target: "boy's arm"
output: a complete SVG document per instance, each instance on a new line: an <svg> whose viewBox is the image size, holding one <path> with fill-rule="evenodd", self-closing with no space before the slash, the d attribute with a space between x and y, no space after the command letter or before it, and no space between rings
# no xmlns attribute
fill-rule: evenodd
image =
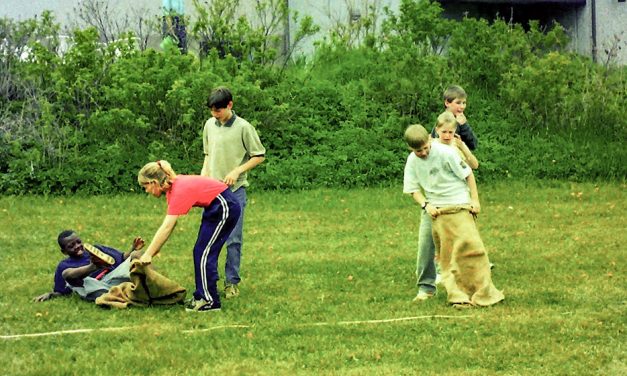
<svg viewBox="0 0 627 376"><path fill-rule="evenodd" d="M135 252L140 250L144 247L145 243L142 237L135 237L132 244L130 251L124 253L124 260L125 260Z"/></svg>
<svg viewBox="0 0 627 376"><path fill-rule="evenodd" d="M413 198L415 202L417 202L419 206L429 214L432 218L436 218L440 213L439 209L434 206L429 204L424 195L420 191L416 191L416 192L411 193L412 197Z"/></svg>
<svg viewBox="0 0 627 376"><path fill-rule="evenodd" d="M234 183L235 184L240 175L252 169L263 162L265 160L265 156L261 155L262 156L254 156L250 158L247 162L237 167L227 174L224 179L223 182L231 187Z"/></svg>
<svg viewBox="0 0 627 376"><path fill-rule="evenodd" d="M470 150L475 150L478 144L478 141L472 129L468 123L464 121L464 124L458 125L456 133L460 135L461 138Z"/></svg>
<svg viewBox="0 0 627 376"><path fill-rule="evenodd" d="M227 174L223 180L223 182L230 186L234 185L237 181L240 175L251 170L264 161L266 150L262 143L256 130L250 123L244 121L242 132L242 141L246 152L250 157L247 162L235 168Z"/></svg>
<svg viewBox="0 0 627 376"><path fill-rule="evenodd" d="M205 123L205 125L203 129L202 139L203 143L203 156L204 154L203 165L200 175L209 177L210 175L209 164L209 153L208 146L207 133L208 131L207 128L209 120Z"/></svg>
<svg viewBox="0 0 627 376"><path fill-rule="evenodd" d="M479 214L480 210L481 210L480 205L478 191L475 178L472 172L467 176L466 180L470 190L471 206L471 213L475 214Z"/></svg>
<svg viewBox="0 0 627 376"><path fill-rule="evenodd" d="M206 154L204 155L203 164L200 175L203 176L209 177L210 176L209 161L209 156Z"/></svg>
<svg viewBox="0 0 627 376"><path fill-rule="evenodd" d="M205 155L203 162L203 167L202 167L200 175L203 176L209 177L210 172L209 169L209 156L207 155Z"/></svg>
<svg viewBox="0 0 627 376"><path fill-rule="evenodd" d="M464 156L467 162L471 169L476 170L479 166L479 162L470 149L461 139L459 135L455 135L455 142L457 146L460 150Z"/></svg>
<svg viewBox="0 0 627 376"><path fill-rule="evenodd" d="M86 265L80 267L72 268L68 268L63 271L62 276L65 281L71 280L78 280L83 279L88 276L92 273L98 270L98 266L94 264L94 257L92 257L90 263Z"/></svg>
<svg viewBox="0 0 627 376"><path fill-rule="evenodd" d="M38 296L33 298L32 301L35 302L41 302L46 301L59 296L61 296L65 295L58 292L53 291Z"/></svg>
<svg viewBox="0 0 627 376"><path fill-rule="evenodd" d="M90 257L91 262L88 264L80 267L72 268L67 268L61 272L62 279L66 281L77 280L81 280L88 276L92 273L100 268L100 267L93 262L103 262L94 256ZM60 296L69 295L62 292L55 291L51 291L51 292L43 294L33 298L32 302L42 302Z"/></svg>

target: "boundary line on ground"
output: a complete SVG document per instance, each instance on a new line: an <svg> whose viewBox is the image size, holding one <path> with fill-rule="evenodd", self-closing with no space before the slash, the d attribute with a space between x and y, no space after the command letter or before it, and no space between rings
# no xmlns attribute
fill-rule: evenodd
<svg viewBox="0 0 627 376"><path fill-rule="evenodd" d="M291 325L297 327L335 326L369 324L381 324L424 319L448 319L471 318L471 315L427 315L423 316L417 316L396 318L388 319L370 320L342 321L332 322L318 322ZM38 337L90 333L102 331L103 332L116 332L140 328L140 326L128 326L124 327L94 328L87 328L35 333L31 333L8 335L0 335L0 339L9 340ZM228 329L249 328L254 325L232 324L233 325L220 325L209 328L197 329L192 329L178 330L182 333L189 334L201 333L222 329Z"/></svg>
<svg viewBox="0 0 627 376"><path fill-rule="evenodd" d="M100 331L121 331L136 328L138 327L111 327L109 328L98 328L94 329L90 328L80 329L65 330L48 332L32 333L11 335L4 335L0 336L1 339L17 339L31 337L38 337L60 335L71 334L75 334L90 333Z"/></svg>
<svg viewBox="0 0 627 376"><path fill-rule="evenodd" d="M239 325L233 324L235 325L221 325L209 328L199 329L193 329L181 330L182 333L190 334L191 333L198 333L211 331L220 329L241 328L248 328L253 326L251 325Z"/></svg>
<svg viewBox="0 0 627 376"><path fill-rule="evenodd" d="M474 316L468 315L462 315L458 316L454 315L426 315L422 316L417 316L397 318L390 319L368 320L349 321L327 322L323 322L303 324L296 324L296 326L321 326L344 325L373 324L387 323L405 321L410 321L422 319L427 319L434 318L432 319L445 318L445 319L452 318L469 318Z"/></svg>

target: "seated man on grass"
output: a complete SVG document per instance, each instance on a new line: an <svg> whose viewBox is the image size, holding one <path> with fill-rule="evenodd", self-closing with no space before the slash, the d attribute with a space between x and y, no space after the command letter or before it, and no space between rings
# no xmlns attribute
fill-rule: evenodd
<svg viewBox="0 0 627 376"><path fill-rule="evenodd" d="M145 245L142 238L136 237L129 252L124 253L112 248L100 245L94 246L100 251L111 257L113 261L112 265L86 251L83 243L77 233L71 230L67 230L60 233L57 240L63 254L69 256L58 264L55 274L53 291L33 298L33 302L42 302L60 296L69 295L73 292L78 293L83 299L94 301L101 295L107 292L112 287L130 281L130 262L132 258L137 258L141 254L139 250Z"/></svg>

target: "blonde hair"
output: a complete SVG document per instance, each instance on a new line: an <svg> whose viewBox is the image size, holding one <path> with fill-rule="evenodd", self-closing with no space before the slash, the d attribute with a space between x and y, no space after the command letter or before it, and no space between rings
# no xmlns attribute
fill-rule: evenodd
<svg viewBox="0 0 627 376"><path fill-rule="evenodd" d="M461 86L455 85L451 85L444 91L443 98L446 102L452 102L456 99L463 99L467 98L467 95L465 91Z"/></svg>
<svg viewBox="0 0 627 376"><path fill-rule="evenodd" d="M159 161L147 163L138 173L138 183L141 185L155 182L161 186L166 188L172 185L172 181L177 177L169 162L160 159Z"/></svg>
<svg viewBox="0 0 627 376"><path fill-rule="evenodd" d="M404 136L405 140L410 148L414 149L418 149L424 146L429 140L429 134L423 126L419 124L414 124L409 126L408 126L405 132Z"/></svg>
<svg viewBox="0 0 627 376"><path fill-rule="evenodd" d="M444 126L449 125L456 129L457 125L458 125L457 121L455 117L452 113L448 111L445 111L438 116L435 126L437 130L438 129Z"/></svg>

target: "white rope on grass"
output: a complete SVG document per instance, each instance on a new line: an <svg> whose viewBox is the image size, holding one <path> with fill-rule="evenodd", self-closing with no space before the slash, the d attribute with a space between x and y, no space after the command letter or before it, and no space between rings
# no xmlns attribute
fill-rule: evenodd
<svg viewBox="0 0 627 376"><path fill-rule="evenodd" d="M190 333L195 333L206 332L220 329L241 328L249 328L252 326L250 325L219 325L221 326L210 327L212 328L199 329L195 329L183 330L180 332L189 334Z"/></svg>
<svg viewBox="0 0 627 376"><path fill-rule="evenodd" d="M470 318L474 316L468 315L426 315L424 316L419 316L396 318L391 319L371 320L348 321L330 322L307 323L305 324L297 324L297 326L321 326L344 325L373 324L388 323L392 322L409 321L417 320L422 319L434 319L443 318L447 319L452 318Z"/></svg>
<svg viewBox="0 0 627 376"><path fill-rule="evenodd" d="M417 316L387 319L373 320L344 321L332 322L320 322L297 324L293 325L296 327L306 327L344 325L375 324L391 323L395 322L408 321L423 319L446 319L471 318L471 315L428 315L424 316ZM8 340L37 337L88 333L99 332L115 332L136 329L141 326L127 326L128 327L92 328L77 329L46 332L20 334L10 335L0 335L0 339ZM182 333L190 334L207 332L222 329L228 329L249 328L253 325L231 324L233 325L222 325L201 329L191 329L181 330Z"/></svg>
<svg viewBox="0 0 627 376"><path fill-rule="evenodd" d="M92 328L78 329L66 330L47 332L33 333L10 335L4 335L0 336L1 339L17 339L31 337L38 337L59 335L72 334L88 333L100 331L119 331L131 329L136 327L112 327L110 328L102 328L90 329Z"/></svg>

